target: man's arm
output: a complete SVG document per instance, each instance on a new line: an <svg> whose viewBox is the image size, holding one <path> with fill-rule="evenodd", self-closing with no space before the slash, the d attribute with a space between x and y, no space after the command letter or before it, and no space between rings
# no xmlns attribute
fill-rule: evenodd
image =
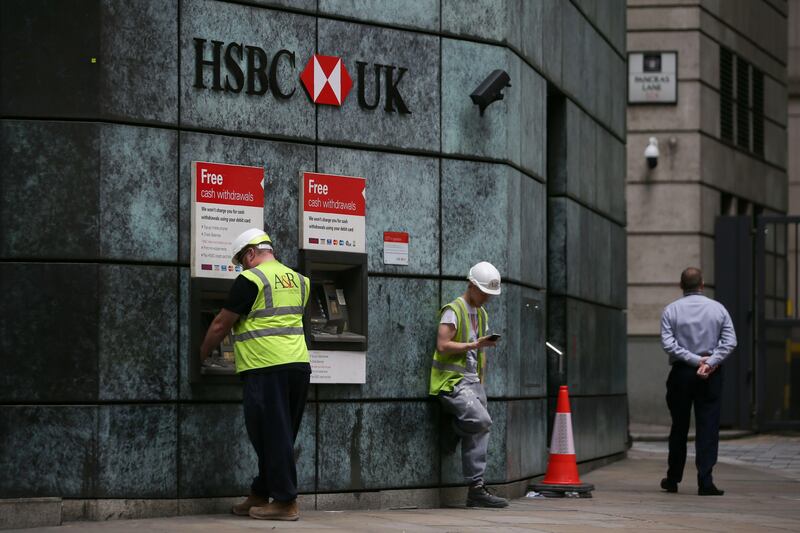
<svg viewBox="0 0 800 533"><path fill-rule="evenodd" d="M723 322L718 343L707 362L710 367L715 368L727 358L737 345L737 339L730 315L727 310L723 309Z"/></svg>
<svg viewBox="0 0 800 533"><path fill-rule="evenodd" d="M661 331L662 347L664 351L681 361L692 366L697 367L706 360L679 345L674 336L669 309L666 309L662 315L661 324Z"/></svg>
<svg viewBox="0 0 800 533"><path fill-rule="evenodd" d="M239 319L240 315L223 308L216 316L209 327L200 348L200 358L201 362L208 358L212 350L221 343L224 338L231 330L234 325Z"/></svg>
<svg viewBox="0 0 800 533"><path fill-rule="evenodd" d="M442 354L465 352L470 350L474 350L495 345L497 341L492 341L487 337L480 337L477 341L465 343L453 341L456 331L456 327L452 324L441 324L440 322L437 335L437 351Z"/></svg>

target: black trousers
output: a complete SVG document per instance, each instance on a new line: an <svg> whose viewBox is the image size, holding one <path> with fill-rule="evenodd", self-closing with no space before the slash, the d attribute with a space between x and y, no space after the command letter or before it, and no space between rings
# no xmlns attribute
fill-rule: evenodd
<svg viewBox="0 0 800 533"><path fill-rule="evenodd" d="M298 433L308 393L310 374L296 370L281 370L262 374L244 373L243 400L245 422L248 435L258 457L258 474L254 479L251 486L251 493L266 498L270 497L278 501L293 501L297 495L297 478L294 454L294 443Z"/></svg>
<svg viewBox="0 0 800 533"><path fill-rule="evenodd" d="M675 362L668 376L666 398L672 420L669 442L668 468L667 477L672 481L681 482L687 454L687 442L692 406L694 406L695 416L696 439L695 443L697 476L698 487L708 487L713 483L712 470L717 461L719 437L719 428L722 386L722 367L718 368L708 379L702 379L696 375L697 368Z"/></svg>

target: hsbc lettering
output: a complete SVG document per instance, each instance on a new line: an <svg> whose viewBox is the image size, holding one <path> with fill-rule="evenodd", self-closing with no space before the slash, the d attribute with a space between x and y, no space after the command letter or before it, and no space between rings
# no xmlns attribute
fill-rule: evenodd
<svg viewBox="0 0 800 533"><path fill-rule="evenodd" d="M296 91L297 81L295 77L281 79L279 72L281 65L287 65L295 73L297 65L295 52L284 49L279 50L271 59L262 48L234 42L226 44L221 41L194 38L195 60L195 77L193 86L198 89L208 89L212 91L238 93L243 91L248 95L261 96L269 92L277 99L284 100L293 97ZM400 92L399 86L407 72L407 68L356 61L358 105L364 110L371 111L381 106L387 113L412 114ZM314 54L305 65L299 77L311 100L318 105L342 106L349 93L353 82L342 58ZM205 69L209 69L212 75L210 85L205 82Z"/></svg>

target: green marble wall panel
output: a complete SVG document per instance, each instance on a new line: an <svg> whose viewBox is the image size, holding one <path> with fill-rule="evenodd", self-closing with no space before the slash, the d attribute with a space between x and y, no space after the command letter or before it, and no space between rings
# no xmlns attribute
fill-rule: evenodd
<svg viewBox="0 0 800 533"><path fill-rule="evenodd" d="M366 219L368 270L372 272L407 274L438 275L439 265L439 159L374 152L320 147L317 158L318 171L329 173L366 177L367 212ZM404 231L409 233L409 262L408 266L385 265L383 259L383 235L384 231Z"/></svg>
<svg viewBox="0 0 800 533"><path fill-rule="evenodd" d="M627 451L628 427L627 395L623 395L571 397L570 402L574 440L577 459L579 462L607 456Z"/></svg>
<svg viewBox="0 0 800 533"><path fill-rule="evenodd" d="M100 34L101 5L99 1L68 0L60 2L32 2L28 0L12 0L0 3L0 57L3 67L0 77L0 108L4 116L85 117L98 115L99 64L91 63L91 58L100 52ZM54 69L53 65L64 65Z"/></svg>
<svg viewBox="0 0 800 533"><path fill-rule="evenodd" d="M615 175L616 153L617 146L624 147L614 136L602 127L597 127L596 132L596 198L595 205L598 210L611 216L616 220L624 220L624 214L612 212L612 205L615 196L624 196L616 185L621 184L624 192L624 183L620 183L620 180L625 180L625 174Z"/></svg>
<svg viewBox="0 0 800 533"><path fill-rule="evenodd" d="M484 383L489 397L543 396L546 392L546 368L545 351L546 329L546 306L545 295L539 291L513 284L504 283L502 295L492 297L486 305L489 329L502 335L502 338L495 347L487 350L486 374ZM468 282L442 281L442 305L446 304L464 293Z"/></svg>
<svg viewBox="0 0 800 533"><path fill-rule="evenodd" d="M615 58L611 63L611 70L609 74L611 78L611 101L612 105L611 116L611 128L616 134L624 139L626 135L627 105L627 63L625 59L619 58Z"/></svg>
<svg viewBox="0 0 800 533"><path fill-rule="evenodd" d="M98 266L89 264L40 263L0 263L0 291L4 296L4 308L14 312L5 312L0 325L0 347L4 369L0 374L0 400L7 402L37 402L94 401L98 393L98 338L97 334L99 301L97 284Z"/></svg>
<svg viewBox="0 0 800 533"><path fill-rule="evenodd" d="M436 407L433 401L416 402L366 403L319 403L318 450L318 491L346 491L388 488L406 488L437 485L438 479L438 426L436 422Z"/></svg>
<svg viewBox="0 0 800 533"><path fill-rule="evenodd" d="M216 497L246 495L249 491L252 480L257 473L257 457L247 436L244 421L242 404L227 403L223 404L185 404L180 407L179 418L179 497ZM315 453L314 428L316 424L314 404L309 403L306 407L299 435L295 447L298 477L298 488L300 492L314 491L314 463Z"/></svg>
<svg viewBox="0 0 800 533"><path fill-rule="evenodd" d="M104 118L176 124L178 119L178 0L103 0L101 4L100 48L96 65L99 69L100 110Z"/></svg>
<svg viewBox="0 0 800 533"><path fill-rule="evenodd" d="M608 143L608 151L605 155L604 160L606 167L610 200L609 201L609 212L615 221L626 222L627 218L625 191L625 185L627 177L626 172L627 161L626 160L626 145L611 135L607 135Z"/></svg>
<svg viewBox="0 0 800 533"><path fill-rule="evenodd" d="M1 177L5 193L2 198L2 254L8 257L75 259L111 259L145 261L174 261L177 257L177 181L175 177L176 133L168 130L108 124L14 121L3 121L2 152L9 164ZM41 223L30 223L33 207L48 215Z"/></svg>
<svg viewBox="0 0 800 533"><path fill-rule="evenodd" d="M602 34L614 47L621 54L625 52L625 34L626 4L625 0L606 0L599 2L596 0L577 0L576 3L585 17L595 25Z"/></svg>
<svg viewBox="0 0 800 533"><path fill-rule="evenodd" d="M596 207L596 202L598 183L596 170L597 140L597 132L599 128L592 118L570 101L567 101L566 106L566 145L567 149L566 164L566 194L583 203L592 207Z"/></svg>
<svg viewBox="0 0 800 533"><path fill-rule="evenodd" d="M542 399L513 401L501 400L488 400L489 412L493 422L490 433L485 479L487 483L505 483L542 474L546 469L547 452L546 445L547 424L546 419L546 400ZM465 484L461 461L461 443L453 454L442 454L442 484Z"/></svg>
<svg viewBox="0 0 800 533"><path fill-rule="evenodd" d="M591 30L576 7L568 2L562 2L561 7L562 64L561 90L575 98L582 100L582 92L581 85L586 81L583 76L584 60L583 55L587 32Z"/></svg>
<svg viewBox="0 0 800 533"><path fill-rule="evenodd" d="M191 222L190 218L191 166L192 161L205 161L221 163L261 166L265 168L265 191L264 228L272 239L277 259L291 267L297 267L299 175L302 170L314 170L314 146L199 133L182 133L180 139L180 261L189 263Z"/></svg>
<svg viewBox="0 0 800 533"><path fill-rule="evenodd" d="M627 233L625 227L612 223L609 226L610 239L609 245L611 285L610 290L611 290L610 301L614 307L623 308L627 307Z"/></svg>
<svg viewBox="0 0 800 533"><path fill-rule="evenodd" d="M2 86L4 115L83 118L107 118L173 124L177 121L177 0L141 0L122 2L108 0L72 1L51 2L6 1L2 7L3 65Z"/></svg>
<svg viewBox="0 0 800 533"><path fill-rule="evenodd" d="M179 409L179 477L180 497L206 497L243 495L249 493L250 484L257 471L257 458L247 436L241 404L184 404Z"/></svg>
<svg viewBox="0 0 800 533"><path fill-rule="evenodd" d="M0 406L0 434L4 440L0 450L0 498L60 497L65 498L85 498L93 496L96 476L94 437L97 424L97 408L93 406Z"/></svg>
<svg viewBox="0 0 800 533"><path fill-rule="evenodd" d="M582 18L583 35L580 65L564 65L565 69L579 69L578 75L580 79L575 95L579 97L582 105L594 116L598 117L598 102L603 85L602 80L604 73L599 72L599 57L603 46L607 46L596 31L586 20ZM596 80L594 84L585 82L587 80Z"/></svg>
<svg viewBox="0 0 800 533"><path fill-rule="evenodd" d="M97 484L95 496L101 498L177 498L177 405L106 405L98 408L97 445Z"/></svg>
<svg viewBox="0 0 800 533"><path fill-rule="evenodd" d="M439 282L435 280L404 278L370 277L368 284L368 350L366 358L366 383L362 385L318 385L317 393L319 399L427 398L432 355L435 348L439 291Z"/></svg>
<svg viewBox="0 0 800 533"><path fill-rule="evenodd" d="M442 31L460 37L468 37L510 44L515 46L520 42L521 0L474 0L466 2L457 0L442 0Z"/></svg>
<svg viewBox="0 0 800 533"><path fill-rule="evenodd" d="M261 5L267 7L272 7L287 8L301 11L316 12L318 3L317 0L252 0L253 4Z"/></svg>
<svg viewBox="0 0 800 533"><path fill-rule="evenodd" d="M439 41L437 37L414 32L376 27L319 18L318 51L322 54L342 57L353 82L351 92L342 106L319 105L317 139L324 142L336 142L351 145L373 145L393 148L438 151L440 146ZM377 108L370 110L361 109L358 102L358 88L357 61L365 62L365 99L369 104L376 101L373 64L396 66L393 76L397 89L410 113L386 112L386 69L382 69L380 100ZM304 100L304 105L314 106L303 93L298 100ZM407 70L398 83L401 68Z"/></svg>
<svg viewBox="0 0 800 533"><path fill-rule="evenodd" d="M469 267L480 261L489 261L497 267L503 277L540 287L545 286L545 224L546 214L544 185L505 165L449 160L442 160L442 190L447 192L442 194L442 274L466 277Z"/></svg>
<svg viewBox="0 0 800 533"><path fill-rule="evenodd" d="M178 134L170 130L106 124L101 127L99 174L100 191L99 210L99 220L100 253L103 258L122 260L172 262L178 259L178 182L176 174Z"/></svg>
<svg viewBox="0 0 800 533"><path fill-rule="evenodd" d="M565 366L571 394L580 395L624 394L626 389L626 318L623 311L565 297L550 297L550 319L553 341L566 348ZM559 313L554 312L557 307L564 309Z"/></svg>
<svg viewBox="0 0 800 533"><path fill-rule="evenodd" d="M4 162L0 175L0 229L0 253L4 258L91 259L98 255L99 208L98 201L100 192L98 160L100 143L99 125L76 122L39 122L4 120L0 124L0 157ZM34 217L34 210L48 215Z"/></svg>
<svg viewBox="0 0 800 533"><path fill-rule="evenodd" d="M502 43L511 47L527 61L538 67L542 66L543 56L542 39L545 19L545 11L550 7L543 1L507 0L479 0L468 2L460 0L442 0L442 29L444 33L466 38Z"/></svg>
<svg viewBox="0 0 800 533"><path fill-rule="evenodd" d="M442 39L442 151L449 154L484 157L512 163L537 176L545 176L546 145L545 138L546 82L532 68L522 62L519 57L507 48L450 39ZM509 74L511 86L504 89L504 99L493 103L480 116L478 106L472 103L469 95L494 69L503 69Z"/></svg>
<svg viewBox="0 0 800 533"><path fill-rule="evenodd" d="M550 198L550 229L548 267L549 289L554 294L563 294L621 309L625 307L625 251L624 228L567 198Z"/></svg>
<svg viewBox="0 0 800 533"><path fill-rule="evenodd" d="M542 15L542 67L544 72L552 82L559 86L561 85L562 73L562 30L563 2L556 0L544 0L535 3L541 3Z"/></svg>
<svg viewBox="0 0 800 533"><path fill-rule="evenodd" d="M440 30L439 5L441 0L420 0L399 2L392 0L319 0L319 11L321 15L331 15L363 21L431 31L436 31Z"/></svg>
<svg viewBox="0 0 800 533"><path fill-rule="evenodd" d="M100 265L98 282L100 322L94 326L98 329L99 360L98 364L99 396L100 400L171 400L176 398L178 322L178 273L175 267Z"/></svg>
<svg viewBox="0 0 800 533"><path fill-rule="evenodd" d="M315 49L316 22L315 17L283 11L272 10L254 6L207 0L183 0L181 15L180 42L180 121L181 125L250 134L264 134L303 139L313 139L315 135L315 107L306 98L298 75ZM292 98L276 98L270 88L264 95L246 94L246 87L238 93L212 90L212 69L206 66L203 73L206 89L195 88L195 38L206 39L205 59L210 61L212 50L211 41L233 42L262 48L271 62L278 50L285 49L296 54L294 68L285 57L279 63L277 73L282 93L296 91ZM238 64L246 71L247 54ZM225 68L220 83L225 84ZM224 51L221 61L224 67ZM231 77L231 86L236 84Z"/></svg>

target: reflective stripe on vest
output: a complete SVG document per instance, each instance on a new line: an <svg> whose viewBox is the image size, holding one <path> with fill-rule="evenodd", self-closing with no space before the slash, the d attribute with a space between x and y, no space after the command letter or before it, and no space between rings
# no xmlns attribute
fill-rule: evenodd
<svg viewBox="0 0 800 533"><path fill-rule="evenodd" d="M234 335L234 342L240 342L256 338L268 336L287 335L303 335L304 331L302 327L286 327L284 328L272 328L248 331L243 333Z"/></svg>
<svg viewBox="0 0 800 533"><path fill-rule="evenodd" d="M307 302L309 280L273 259L246 271L241 274L258 287L258 294L249 313L241 317L234 327L233 337L237 372L283 364L309 361L302 323L304 308Z"/></svg>
<svg viewBox="0 0 800 533"><path fill-rule="evenodd" d="M463 374L467 373L467 367L457 365L444 363L440 361L434 359L432 365L434 367L440 370L446 371L457 372Z"/></svg>

